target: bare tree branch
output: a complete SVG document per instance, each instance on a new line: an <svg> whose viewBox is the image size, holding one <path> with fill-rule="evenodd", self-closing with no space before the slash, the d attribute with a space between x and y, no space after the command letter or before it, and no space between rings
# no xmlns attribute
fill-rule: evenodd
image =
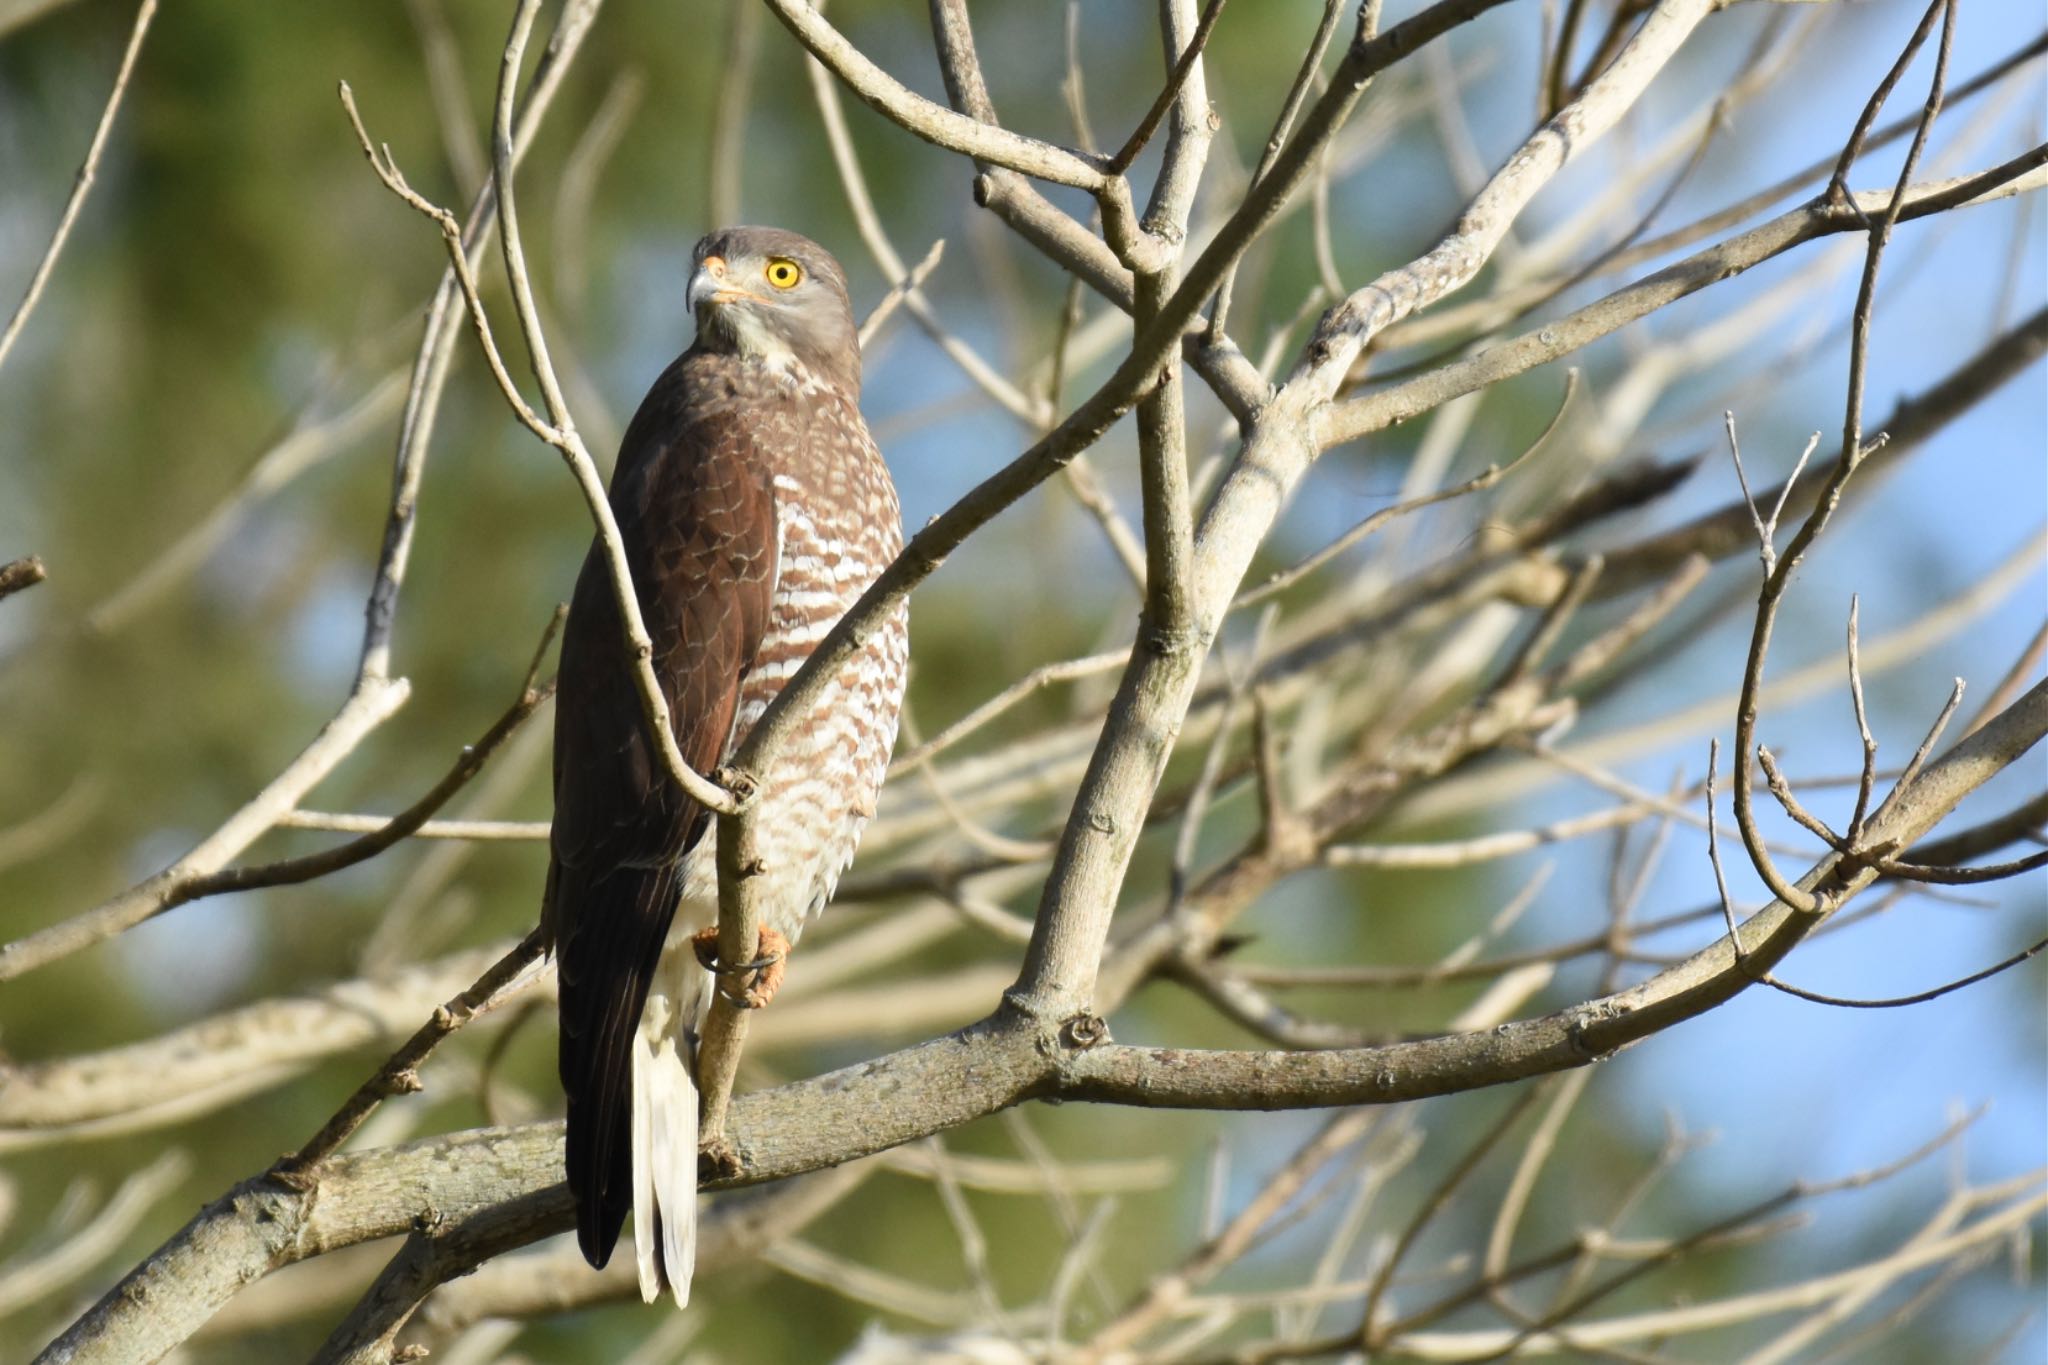
<svg viewBox="0 0 2048 1365"><path fill-rule="evenodd" d="M38 303L94 183L98 165L157 7L156 0L142 0L109 94L66 203L50 241L33 272L22 297L4 329L0 329L0 366L4 363ZM4 19L0 19L0 32L6 27Z"/></svg>

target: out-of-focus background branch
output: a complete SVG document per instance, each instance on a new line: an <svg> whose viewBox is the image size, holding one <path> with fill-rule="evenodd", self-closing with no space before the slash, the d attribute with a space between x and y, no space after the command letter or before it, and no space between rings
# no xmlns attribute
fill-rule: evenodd
<svg viewBox="0 0 2048 1365"><path fill-rule="evenodd" d="M507 287L489 135L510 6L478 0L267 8L0 4L0 739L0 1358L223 1360L1273 1361L1340 1358L2038 1362L2048 1348L2032 1241L2048 1229L2043 829L2048 532L2046 36L1966 5L1499 4L893 3L543 7L508 125L523 272ZM910 722L861 858L747 1036L728 1130L739 1156L704 1222L705 1292L681 1315L565 1243L549 970L514 970L539 899L551 700L532 643L589 543L591 516L484 367L440 235L371 175L330 92L340 80L415 192L451 212L510 380L522 340L546 339L545 419L605 464L636 396L690 335L680 293L690 241L723 220L786 223L835 249L865 313L866 408L918 529L938 514L947 562L915 590Z"/></svg>

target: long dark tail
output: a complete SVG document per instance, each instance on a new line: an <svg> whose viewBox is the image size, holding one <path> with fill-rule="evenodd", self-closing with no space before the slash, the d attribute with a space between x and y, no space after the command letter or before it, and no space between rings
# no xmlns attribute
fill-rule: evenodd
<svg viewBox="0 0 2048 1365"><path fill-rule="evenodd" d="M598 871L556 865L550 888L559 936L557 947L560 993L559 1074L567 1100L566 1174L576 1207L579 1243L586 1260L600 1269L608 1262L633 1199L631 1120L633 1047L649 988L677 902L675 867L619 867Z"/></svg>

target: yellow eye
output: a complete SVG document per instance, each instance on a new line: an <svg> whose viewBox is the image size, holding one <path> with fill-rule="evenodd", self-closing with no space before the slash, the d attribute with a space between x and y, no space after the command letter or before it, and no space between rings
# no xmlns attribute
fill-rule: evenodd
<svg viewBox="0 0 2048 1365"><path fill-rule="evenodd" d="M803 275L802 268L793 260L786 258L771 258L764 269L765 278L775 288L781 290L793 289L801 280Z"/></svg>

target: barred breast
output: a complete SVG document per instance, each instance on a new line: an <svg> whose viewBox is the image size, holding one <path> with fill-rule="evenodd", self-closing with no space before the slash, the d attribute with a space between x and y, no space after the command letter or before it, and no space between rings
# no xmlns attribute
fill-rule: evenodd
<svg viewBox="0 0 2048 1365"><path fill-rule="evenodd" d="M902 548L899 502L885 465L853 403L844 395L805 384L798 403L804 438L774 445L783 454L771 475L780 544L769 626L744 682L727 757L737 750L769 704L833 627ZM864 646L841 667L797 721L763 773L756 831L764 878L762 900L765 922L795 941L808 918L820 912L852 858L875 804L895 741L907 670L907 610L900 604ZM716 903L715 836L708 836L685 862L684 901Z"/></svg>

